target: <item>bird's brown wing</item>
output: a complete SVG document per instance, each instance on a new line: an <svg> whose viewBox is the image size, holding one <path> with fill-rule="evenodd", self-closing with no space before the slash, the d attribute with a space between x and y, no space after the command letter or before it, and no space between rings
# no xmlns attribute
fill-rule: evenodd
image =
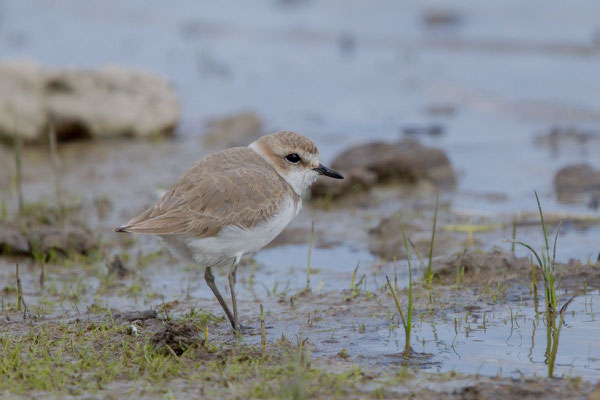
<svg viewBox="0 0 600 400"><path fill-rule="evenodd" d="M233 225L251 228L266 220L278 210L284 197L288 194L296 196L287 182L281 178L269 164L253 150L249 148L233 148L206 157L192 166L162 197L156 204L139 215L116 231L160 235L183 233L189 233L196 237L207 237L216 235L224 226Z"/></svg>

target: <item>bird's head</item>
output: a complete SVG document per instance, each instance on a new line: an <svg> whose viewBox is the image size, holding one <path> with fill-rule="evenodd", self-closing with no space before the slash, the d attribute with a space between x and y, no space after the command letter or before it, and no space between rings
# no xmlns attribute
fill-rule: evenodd
<svg viewBox="0 0 600 400"><path fill-rule="evenodd" d="M248 146L256 151L268 162L272 165L279 175L285 179L292 187L297 194L301 194L306 189L316 180L319 175L323 175L338 179L343 179L343 176L338 172L323 165L319 162L319 152L317 147L311 140L300 134L290 131L279 131L275 133L263 136Z"/></svg>

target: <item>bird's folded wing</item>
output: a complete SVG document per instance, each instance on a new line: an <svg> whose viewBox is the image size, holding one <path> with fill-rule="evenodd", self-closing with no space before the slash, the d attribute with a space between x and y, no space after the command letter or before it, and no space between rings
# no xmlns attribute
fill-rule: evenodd
<svg viewBox="0 0 600 400"><path fill-rule="evenodd" d="M283 199L291 189L287 183L267 165L258 164L240 165L236 168L222 168L206 159L197 163L173 185L157 203L119 229L119 231L158 235L188 233L196 237L207 237L216 235L224 226L235 225L244 228L251 228L265 221L278 211Z"/></svg>

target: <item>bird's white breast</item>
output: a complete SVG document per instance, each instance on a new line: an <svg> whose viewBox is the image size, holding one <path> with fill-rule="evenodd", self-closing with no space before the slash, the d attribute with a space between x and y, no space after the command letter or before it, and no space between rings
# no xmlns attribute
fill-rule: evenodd
<svg viewBox="0 0 600 400"><path fill-rule="evenodd" d="M254 227L250 228L234 225L225 226L216 236L207 238L177 238L178 244L173 242L173 238L164 237L176 253L183 255L187 253L187 258L201 265L210 266L219 266L240 258L244 255L256 252L272 241L291 221L297 215L301 208L301 198L295 202L291 196L287 196L279 209L272 217Z"/></svg>

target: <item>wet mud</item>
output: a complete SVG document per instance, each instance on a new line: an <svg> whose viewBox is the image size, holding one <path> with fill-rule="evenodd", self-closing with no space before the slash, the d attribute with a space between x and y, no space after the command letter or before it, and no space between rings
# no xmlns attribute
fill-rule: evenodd
<svg viewBox="0 0 600 400"><path fill-rule="evenodd" d="M26 210L22 211L19 216L7 221L0 222L0 256L27 256L45 262L51 258L66 257L73 253L84 256L101 249L102 244L99 238L81 217L76 206L69 209L65 209L57 207L49 207L43 204L28 204Z"/></svg>

